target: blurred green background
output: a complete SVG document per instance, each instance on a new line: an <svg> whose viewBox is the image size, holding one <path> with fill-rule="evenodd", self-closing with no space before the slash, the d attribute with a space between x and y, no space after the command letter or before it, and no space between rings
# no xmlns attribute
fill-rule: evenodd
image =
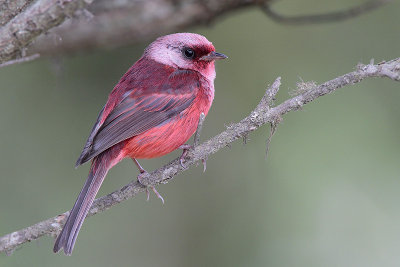
<svg viewBox="0 0 400 267"><path fill-rule="evenodd" d="M264 145L270 128L266 126L251 134L247 145L237 142L209 158L206 173L202 174L202 167L193 168L176 177L171 183L157 187L167 201L164 206L153 194L149 203L142 194L84 222L72 257L52 253L53 239L46 237L25 245L10 256L0 255L0 266L399 266L400 262L400 119L400 83L381 78L367 80L353 86L346 87L305 106L303 110L286 114L272 141L268 161L264 157ZM74 165L92 126L110 91L122 75L141 54L149 42L112 50L86 53L54 59L42 59L29 63L0 69L1 92L0 105L0 235L20 229L70 209L87 176L89 166L85 165L75 170ZM367 63L373 58L377 62L398 57L400 44L399 20L400 4L395 1L378 10L345 22L296 27L276 24L255 7L228 14L209 27L196 27L186 30L206 35L219 51L227 54L229 59L217 63L216 97L203 129L202 141L224 130L229 123L238 121L249 114L262 96L267 85L278 76L283 76L277 104L286 99L298 80L322 82L353 70L358 62ZM335 10L355 5L363 1L286 1L276 2L275 8L286 15ZM126 160L111 170L99 193L106 194L124 185L137 176L137 170L130 160ZM178 156L180 151L166 157L140 161L148 171L153 170Z"/></svg>

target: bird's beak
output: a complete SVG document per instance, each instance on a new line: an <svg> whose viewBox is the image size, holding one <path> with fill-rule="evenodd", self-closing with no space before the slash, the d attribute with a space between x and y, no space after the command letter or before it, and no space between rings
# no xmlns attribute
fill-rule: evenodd
<svg viewBox="0 0 400 267"><path fill-rule="evenodd" d="M227 56L221 53L215 52L214 51L204 56L200 57L200 60L209 61L220 59L224 59L228 58Z"/></svg>

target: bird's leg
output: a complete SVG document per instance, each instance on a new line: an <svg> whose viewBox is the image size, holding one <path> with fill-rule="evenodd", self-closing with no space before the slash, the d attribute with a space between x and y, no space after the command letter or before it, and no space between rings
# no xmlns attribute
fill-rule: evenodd
<svg viewBox="0 0 400 267"><path fill-rule="evenodd" d="M142 174L147 172L140 164L135 158L132 158L133 161L139 170L140 173Z"/></svg>
<svg viewBox="0 0 400 267"><path fill-rule="evenodd" d="M193 145L185 144L182 145L178 148L183 150L182 154L179 159L180 164L184 169L185 167L183 164L184 159L187 155L188 151L189 150L195 147L199 144L200 138L200 136L205 118L205 114L203 113L201 113L199 117L199 119L197 127L194 138ZM203 158L205 159L202 159L203 167L203 172L207 171L206 170L206 162L207 158Z"/></svg>
<svg viewBox="0 0 400 267"><path fill-rule="evenodd" d="M135 158L132 158L133 161L139 170L140 173L137 178L139 183L145 186L146 188L147 201L149 201L150 193L148 189L150 187L158 198L162 201L163 205L164 203L164 199L161 195L155 188L154 186L149 186L144 180L147 175L149 175L149 174L139 163Z"/></svg>

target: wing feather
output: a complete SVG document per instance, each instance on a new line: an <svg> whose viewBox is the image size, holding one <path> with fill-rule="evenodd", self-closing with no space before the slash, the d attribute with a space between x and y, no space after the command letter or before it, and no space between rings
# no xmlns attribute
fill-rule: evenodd
<svg viewBox="0 0 400 267"><path fill-rule="evenodd" d="M77 162L76 166L88 161L114 145L125 140L138 135L171 119L180 114L192 104L197 94L199 87L198 77L196 73L189 73L186 71L172 74L163 85L161 82L158 88L138 88L128 91L120 101L111 111L107 116L102 124L99 121L104 110L102 110L85 146L82 153Z"/></svg>

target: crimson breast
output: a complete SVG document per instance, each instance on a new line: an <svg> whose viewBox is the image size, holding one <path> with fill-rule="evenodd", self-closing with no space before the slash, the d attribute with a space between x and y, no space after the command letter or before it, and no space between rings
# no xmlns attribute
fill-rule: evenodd
<svg viewBox="0 0 400 267"><path fill-rule="evenodd" d="M189 139L196 131L199 119L201 113L207 114L211 106L214 96L214 91L213 82L209 81L198 73L187 75L183 73L174 74L179 81L177 81L175 90L179 87L181 82L186 85L195 84L195 88L188 89L181 88L181 90L192 92L194 99L188 107L180 113L158 125L140 134L125 140L122 153L122 157L141 158L151 158L163 156L177 149ZM186 81L188 77L194 80L190 82Z"/></svg>

